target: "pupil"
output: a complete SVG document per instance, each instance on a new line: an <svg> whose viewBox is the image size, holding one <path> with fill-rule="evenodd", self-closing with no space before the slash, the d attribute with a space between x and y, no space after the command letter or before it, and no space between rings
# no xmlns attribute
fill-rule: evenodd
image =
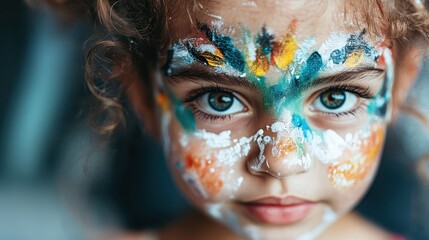
<svg viewBox="0 0 429 240"><path fill-rule="evenodd" d="M219 111L225 111L229 109L232 106L233 102L234 98L233 100L232 94L225 92L211 92L208 97L209 103L209 104L214 110Z"/></svg>
<svg viewBox="0 0 429 240"><path fill-rule="evenodd" d="M321 95L321 101L324 106L329 109L335 109L339 108L345 103L346 97L345 92L343 91L328 91L330 92L326 92Z"/></svg>

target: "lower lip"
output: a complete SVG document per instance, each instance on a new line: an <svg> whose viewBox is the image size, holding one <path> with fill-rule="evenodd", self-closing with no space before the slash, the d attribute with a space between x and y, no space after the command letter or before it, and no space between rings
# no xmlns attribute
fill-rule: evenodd
<svg viewBox="0 0 429 240"><path fill-rule="evenodd" d="M303 204L285 205L276 205L256 204L252 204L244 205L246 210L254 220L264 223L269 224L293 224L301 221L305 219L308 215L314 206L314 203L301 203Z"/></svg>

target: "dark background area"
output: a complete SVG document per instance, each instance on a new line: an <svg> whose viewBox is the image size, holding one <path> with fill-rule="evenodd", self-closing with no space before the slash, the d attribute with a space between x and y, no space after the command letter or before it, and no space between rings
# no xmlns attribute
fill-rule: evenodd
<svg viewBox="0 0 429 240"><path fill-rule="evenodd" d="M44 10L33 10L21 1L9 1L8 6L0 8L0 23L1 29L0 50L2 54L0 68L0 239L85 239L88 232L99 231L117 226L132 230L160 227L189 209L172 183L159 146L142 134L141 126L128 111L127 129L114 136L106 147L99 144L100 140L87 124L86 115L82 110L86 103L89 94L84 85L82 44L91 35L91 29L87 23L79 21L64 26L56 16ZM427 184L417 179L415 172L416 162L426 153L429 146L428 133L418 121L403 114L390 130L379 173L370 191L357 209L365 216L389 230L406 236L410 239L429 239L427 217L429 217L428 205L429 197ZM411 96L422 109L429 112L429 99L425 95L429 90L428 67L426 66Z"/></svg>

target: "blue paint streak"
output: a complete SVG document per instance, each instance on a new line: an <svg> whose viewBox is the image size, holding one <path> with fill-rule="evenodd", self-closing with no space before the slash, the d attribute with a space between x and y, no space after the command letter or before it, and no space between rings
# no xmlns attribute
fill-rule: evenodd
<svg viewBox="0 0 429 240"><path fill-rule="evenodd" d="M199 28L207 37L213 44L217 46L224 56L227 63L232 67L242 73L245 69L245 62L244 57L241 52L235 47L232 39L228 36L217 34L212 30L205 24L199 24Z"/></svg>
<svg viewBox="0 0 429 240"><path fill-rule="evenodd" d="M310 127L307 123L305 119L298 115L294 113L292 116L292 122L293 126L297 128L301 128L301 129L303 132L305 138L309 138L307 137L312 134L312 131Z"/></svg>
<svg viewBox="0 0 429 240"><path fill-rule="evenodd" d="M303 69L300 81L302 83L306 83L313 79L319 72L322 69L323 65L323 61L321 55L316 51L314 51L307 60L305 68Z"/></svg>

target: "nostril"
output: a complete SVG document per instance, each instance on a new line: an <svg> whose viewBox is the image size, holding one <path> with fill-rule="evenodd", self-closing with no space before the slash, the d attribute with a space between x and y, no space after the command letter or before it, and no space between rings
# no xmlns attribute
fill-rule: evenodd
<svg viewBox="0 0 429 240"><path fill-rule="evenodd" d="M254 175L263 175L267 173L268 173L268 169L260 164L260 158L253 158L249 161L247 161L247 167L250 173L251 173ZM264 160L263 164L265 162Z"/></svg>
<svg viewBox="0 0 429 240"><path fill-rule="evenodd" d="M257 166L257 163L256 164L254 163L248 162L247 166L250 173L251 173L254 175L260 176L264 176L269 175L269 176L278 178L280 175L280 173L275 174L269 171L269 169ZM255 162L258 162L256 158L255 161Z"/></svg>
<svg viewBox="0 0 429 240"><path fill-rule="evenodd" d="M255 165L254 165L249 162L247 166L248 166L249 173L250 171L253 175L262 176L268 176L276 178L285 178L294 175L306 172L308 171L306 169L302 169L293 171L281 172L277 171L277 172L270 168L267 168L263 167L259 168Z"/></svg>
<svg viewBox="0 0 429 240"><path fill-rule="evenodd" d="M276 172L271 169L266 161L265 161L261 164L259 160L260 159L254 158L252 160L247 162L248 171L254 175L264 176L268 176L266 175L277 178L287 177L287 175L284 175L280 172Z"/></svg>

